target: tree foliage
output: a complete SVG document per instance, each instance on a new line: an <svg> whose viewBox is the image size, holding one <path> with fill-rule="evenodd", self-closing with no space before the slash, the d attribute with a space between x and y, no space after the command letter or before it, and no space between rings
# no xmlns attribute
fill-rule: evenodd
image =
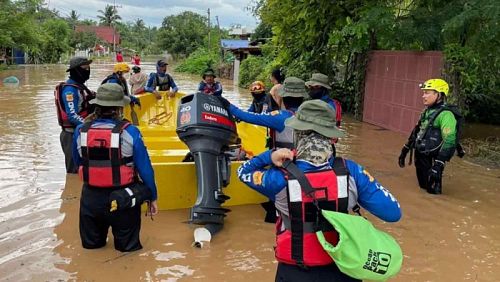
<svg viewBox="0 0 500 282"><path fill-rule="evenodd" d="M250 10L262 20L263 24L271 26L273 39L270 44L274 52L269 64L285 66L287 74L307 78L311 72L320 71L335 79L335 95L343 101L347 109L360 116L364 85L364 74L369 51L381 49L396 50L435 50L444 51L446 64L445 77L451 82L455 101L470 118L488 122L500 123L498 114L493 119L487 118L484 109L488 108L497 113L500 105L499 91L500 29L497 22L500 17L500 6L496 0L356 0L334 1L325 0L305 1L283 0L254 0Z"/></svg>
<svg viewBox="0 0 500 282"><path fill-rule="evenodd" d="M98 12L102 14L96 16L100 19L100 24L107 26L111 26L117 23L122 19L120 15L118 15L118 13L115 7L115 6L110 5L106 5L104 10L98 10Z"/></svg>
<svg viewBox="0 0 500 282"><path fill-rule="evenodd" d="M199 14L190 11L186 11L178 15L167 16L163 21L162 26L159 30L158 39L160 46L175 56L182 55L187 56L206 43L205 39L208 32L207 18Z"/></svg>

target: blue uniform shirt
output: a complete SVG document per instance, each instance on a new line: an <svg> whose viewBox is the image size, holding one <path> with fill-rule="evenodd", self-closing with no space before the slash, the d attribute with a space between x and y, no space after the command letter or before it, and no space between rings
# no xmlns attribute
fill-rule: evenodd
<svg viewBox="0 0 500 282"><path fill-rule="evenodd" d="M82 109L83 97L80 96L80 90L76 87L69 85L65 85L62 90L61 97L62 104L64 105L65 111L68 117L69 122L71 122L75 127L80 124L84 123L84 118L78 114ZM66 83L71 84L78 84L77 82L71 79L67 79Z"/></svg>
<svg viewBox="0 0 500 282"><path fill-rule="evenodd" d="M235 116L237 119L253 124L263 126L282 132L285 128L285 120L294 115L293 111L285 110L278 110L270 112L259 113L255 113L244 111L235 106L231 104L229 109L231 114Z"/></svg>
<svg viewBox="0 0 500 282"><path fill-rule="evenodd" d="M126 157L132 155L134 166L140 177L143 181L152 192L152 200L157 200L157 190L155 182L154 173L148 152L142 140L142 136L138 128L131 124L125 128L120 137L122 146L122 155ZM73 159L76 165L80 166L82 161L81 156L80 133L80 129L83 125L79 125L74 132L73 141ZM106 127L108 128L117 124L117 120L105 119L98 119L93 122L93 127Z"/></svg>
<svg viewBox="0 0 500 282"><path fill-rule="evenodd" d="M346 160L346 165L349 172L349 196L358 195L356 201L364 208L376 216L385 221L392 222L398 221L401 217L401 210L399 204L393 195L373 178L363 167L351 160ZM287 182L284 171L272 165L271 155L272 151L267 151L240 165L238 172L238 176L240 180L253 189L274 201L276 196L281 190L286 188ZM304 172L324 169L333 165L333 158L329 163L319 166L314 165L308 162L299 160L296 162L298 167ZM265 168L270 165L272 168Z"/></svg>

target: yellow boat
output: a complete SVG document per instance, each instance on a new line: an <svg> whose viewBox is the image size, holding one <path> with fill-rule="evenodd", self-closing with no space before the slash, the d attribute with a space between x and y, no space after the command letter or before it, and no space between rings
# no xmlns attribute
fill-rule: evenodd
<svg viewBox="0 0 500 282"><path fill-rule="evenodd" d="M179 139L176 132L177 124L177 112L180 101L186 94L177 92L174 97L169 97L167 92L161 92L163 98L159 100L152 94L148 93L136 96L140 99L141 107L134 106L133 110L129 107L125 107L125 117L130 120L136 121L142 134L150 156L155 173L155 178L159 195L158 204L160 210L188 208L193 206L197 197L197 179L195 166L194 162L181 162L189 151L187 146ZM231 198L225 202L223 206L251 204L265 202L266 198L244 185L237 177L236 171L242 161L232 161L231 166L231 175L230 184L222 191ZM237 123L237 131L241 141L242 147L248 154L259 153L265 151L265 138L266 132L265 128L243 123Z"/></svg>

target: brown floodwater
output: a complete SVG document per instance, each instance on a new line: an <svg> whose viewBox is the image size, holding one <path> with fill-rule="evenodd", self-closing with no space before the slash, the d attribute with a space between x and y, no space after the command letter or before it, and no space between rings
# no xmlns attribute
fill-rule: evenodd
<svg viewBox="0 0 500 282"><path fill-rule="evenodd" d="M59 142L59 128L54 108L53 91L55 85L66 78L65 65L38 65L0 72L0 80L13 74L21 80L17 88L0 85L0 281L258 281L274 281L276 262L273 255L274 237L274 226L263 222L264 211L257 205L233 207L226 220L224 229L214 237L209 245L201 249L191 247L193 227L187 224L188 210L163 211L152 220L143 216L141 238L144 248L136 252L123 254L114 250L112 244L98 250L86 250L81 247L78 230L78 214L81 183L76 175L65 175L63 156ZM401 245L405 256L401 273L390 281L500 281L500 214L497 204L500 200L500 170L480 166L463 159L454 158L445 168L443 195L438 196L430 195L418 188L413 167L399 168L396 161L406 137L347 117L343 125L349 135L339 142L339 153L360 163L399 199L404 215L399 223L385 223L368 215L376 226L392 234ZM230 81L223 81L226 97L240 105L248 105L250 96L247 91L233 87ZM89 88L95 89L112 68L111 64L93 63ZM192 75L173 74L179 86L185 92L193 92L201 78ZM145 65L146 72L152 70L153 65Z"/></svg>

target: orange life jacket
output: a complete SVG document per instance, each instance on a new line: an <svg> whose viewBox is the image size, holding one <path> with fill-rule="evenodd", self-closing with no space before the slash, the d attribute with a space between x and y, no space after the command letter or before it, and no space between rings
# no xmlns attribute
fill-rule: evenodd
<svg viewBox="0 0 500 282"><path fill-rule="evenodd" d="M93 122L87 122L81 127L80 134L82 160L82 164L79 169L79 174L84 183L91 187L106 188L121 188L126 187L135 181L135 173L134 166L130 164L133 162L133 157L123 157L121 153L121 148L120 135L130 123L123 121L111 128L92 128Z"/></svg>

